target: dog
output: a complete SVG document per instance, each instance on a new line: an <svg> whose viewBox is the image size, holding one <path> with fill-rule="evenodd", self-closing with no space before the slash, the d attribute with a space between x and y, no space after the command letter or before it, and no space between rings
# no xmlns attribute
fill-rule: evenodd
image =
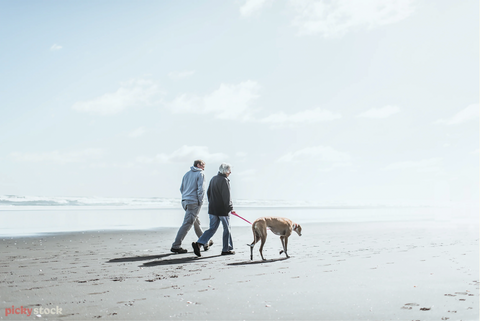
<svg viewBox="0 0 480 321"><path fill-rule="evenodd" d="M254 241L250 244L246 244L250 246L251 254L251 260L253 260L253 249L256 243L261 239L261 243L259 251L263 261L265 259L263 256L263 248L266 240L267 234L267 227L275 234L280 236L283 248L279 254L285 253L286 257L289 258L287 251L288 239L294 230L300 237L301 235L302 229L300 225L293 222L289 219L280 217L261 217L254 221L252 225L252 229L254 237Z"/></svg>

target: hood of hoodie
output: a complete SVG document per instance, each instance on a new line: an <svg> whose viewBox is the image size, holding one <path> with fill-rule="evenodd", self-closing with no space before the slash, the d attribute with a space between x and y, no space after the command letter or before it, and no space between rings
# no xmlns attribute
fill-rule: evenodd
<svg viewBox="0 0 480 321"><path fill-rule="evenodd" d="M190 169L195 172L201 171L203 170L194 166L190 166L192 167Z"/></svg>

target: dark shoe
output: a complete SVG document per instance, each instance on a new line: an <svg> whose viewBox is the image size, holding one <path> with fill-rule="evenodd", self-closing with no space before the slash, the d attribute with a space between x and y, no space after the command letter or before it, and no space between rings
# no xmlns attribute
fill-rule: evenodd
<svg viewBox="0 0 480 321"><path fill-rule="evenodd" d="M202 244L196 242L192 242L192 247L194 252L196 256L201 257L200 248L200 247Z"/></svg>
<svg viewBox="0 0 480 321"><path fill-rule="evenodd" d="M210 247L211 246L215 243L211 240L210 240L207 245L203 245L204 249L204 251L208 251Z"/></svg>
<svg viewBox="0 0 480 321"><path fill-rule="evenodd" d="M170 252L171 250L171 252L181 254L189 252L185 249L181 248L175 249L176 248L171 248Z"/></svg>
<svg viewBox="0 0 480 321"><path fill-rule="evenodd" d="M231 250L226 252L222 251L221 255L234 255L235 253L235 251Z"/></svg>

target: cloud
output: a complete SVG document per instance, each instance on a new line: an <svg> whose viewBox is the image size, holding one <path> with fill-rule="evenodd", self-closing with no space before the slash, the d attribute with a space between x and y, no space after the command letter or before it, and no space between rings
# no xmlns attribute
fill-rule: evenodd
<svg viewBox="0 0 480 321"><path fill-rule="evenodd" d="M244 4L240 7L240 12L242 16L247 17L257 14L264 8L271 5L273 2L273 0L246 0Z"/></svg>
<svg viewBox="0 0 480 321"><path fill-rule="evenodd" d="M476 120L478 121L480 116L480 109L479 104L471 104L456 114L451 118L447 120L445 120L441 119L436 121L435 124L439 124L456 125L464 123L469 121Z"/></svg>
<svg viewBox="0 0 480 321"><path fill-rule="evenodd" d="M313 123L329 121L342 118L341 114L332 112L327 110L323 110L319 108L315 109L307 110L303 111L293 114L289 115L283 112L272 114L267 117L260 120L263 123L267 123L280 126L283 125L291 126L292 125L306 123Z"/></svg>
<svg viewBox="0 0 480 321"><path fill-rule="evenodd" d="M136 160L141 163L169 163L188 162L192 162L196 159L201 159L207 162L214 161L224 161L228 156L222 153L210 153L208 147L204 146L187 146L185 145L180 148L176 150L169 154L160 153L153 157L139 156Z"/></svg>
<svg viewBox="0 0 480 321"><path fill-rule="evenodd" d="M246 170L236 173L234 173L236 177L240 178L243 181L250 182L255 181L258 176L257 171L253 169L248 169L250 170Z"/></svg>
<svg viewBox="0 0 480 321"><path fill-rule="evenodd" d="M357 117L370 118L379 119L386 118L390 116L399 112L400 112L400 108L396 106L392 106L388 105L387 106L380 108L373 108L366 111L358 115Z"/></svg>
<svg viewBox="0 0 480 321"><path fill-rule="evenodd" d="M438 172L443 171L442 165L442 158L433 158L417 161L406 161L393 163L389 165L382 169L386 171L397 170L412 170L418 172Z"/></svg>
<svg viewBox="0 0 480 321"><path fill-rule="evenodd" d="M142 136L145 132L146 134L146 129L144 127L140 127L132 131L128 134L128 137L134 138Z"/></svg>
<svg viewBox="0 0 480 321"><path fill-rule="evenodd" d="M312 166L316 166L321 162L328 163L334 167L329 168L331 169L335 167L351 166L351 156L347 153L338 151L329 146L316 146L302 149L297 151L288 153L279 158L276 162L307 162L312 163Z"/></svg>
<svg viewBox="0 0 480 321"><path fill-rule="evenodd" d="M292 24L298 28L300 35L308 35L319 34L326 38L336 38L341 37L350 32L362 28L369 29L373 29L380 26L398 22L408 17L413 13L415 9L413 5L414 0L364 0L360 1L342 0L289 0L296 14Z"/></svg>
<svg viewBox="0 0 480 321"><path fill-rule="evenodd" d="M248 154L245 152L237 152L235 155L236 157L243 158L247 157Z"/></svg>
<svg viewBox="0 0 480 321"><path fill-rule="evenodd" d="M69 163L84 162L91 159L95 159L99 158L103 155L103 151L100 149L85 149L85 150L66 152L61 152L57 151L36 153L29 153L13 152L9 154L9 157L16 161L25 162L51 162L61 164Z"/></svg>
<svg viewBox="0 0 480 321"><path fill-rule="evenodd" d="M110 115L119 113L129 108L139 107L153 105L159 102L159 98L163 93L158 86L152 81L141 79L135 79L126 83L122 83L120 88L115 92L111 93L107 93L99 97L89 101L77 102L71 108L80 112L84 112L92 114L105 115Z"/></svg>
<svg viewBox="0 0 480 321"><path fill-rule="evenodd" d="M260 85L254 81L248 80L236 85L222 83L218 89L209 94L202 96L183 94L177 97L171 102L165 105L174 113L212 114L215 118L224 119L249 119L253 111L251 104L259 97L258 93L260 89Z"/></svg>
<svg viewBox="0 0 480 321"><path fill-rule="evenodd" d="M177 80L185 79L190 77L196 72L194 71L183 71L181 72L171 72L167 75L172 79Z"/></svg>
<svg viewBox="0 0 480 321"><path fill-rule="evenodd" d="M51 51L55 51L59 50L63 48L61 45L53 44L50 48Z"/></svg>

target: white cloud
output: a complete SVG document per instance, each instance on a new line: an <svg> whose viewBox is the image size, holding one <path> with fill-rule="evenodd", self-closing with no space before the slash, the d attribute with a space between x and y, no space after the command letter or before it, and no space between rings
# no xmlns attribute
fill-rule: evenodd
<svg viewBox="0 0 480 321"><path fill-rule="evenodd" d="M238 152L234 155L236 155L236 157L243 158L247 157L248 154L245 152Z"/></svg>
<svg viewBox="0 0 480 321"><path fill-rule="evenodd" d="M248 169L250 170L246 170L236 173L234 173L236 177L240 178L243 181L250 182L255 181L258 175L256 170L252 169Z"/></svg>
<svg viewBox="0 0 480 321"><path fill-rule="evenodd" d="M228 156L222 153L210 153L208 147L204 146L187 146L185 145L180 148L176 150L169 154L160 153L153 157L139 156L136 160L141 163L167 163L188 162L192 161L196 159L201 159L207 162L214 161L224 161Z"/></svg>
<svg viewBox="0 0 480 321"><path fill-rule="evenodd" d="M276 162L309 162L315 164L321 162L326 162L335 164L335 166L350 166L351 156L347 153L338 151L329 146L318 146L314 147L311 147L288 153L279 158Z"/></svg>
<svg viewBox="0 0 480 321"><path fill-rule="evenodd" d="M406 161L393 163L382 169L384 170L412 170L418 172L439 172L443 170L442 165L442 158L433 158L417 161Z"/></svg>
<svg viewBox="0 0 480 321"><path fill-rule="evenodd" d="M315 109L307 110L303 111L293 114L289 115L283 112L279 112L268 116L260 120L260 122L273 124L274 125L290 125L306 123L313 123L329 121L342 118L341 114L332 112L327 110L323 110L319 108Z"/></svg>
<svg viewBox="0 0 480 321"><path fill-rule="evenodd" d="M387 106L380 108L373 108L366 111L358 115L357 117L370 118L379 119L386 118L390 116L399 112L400 112L400 108L396 106L392 106L388 105Z"/></svg>
<svg viewBox="0 0 480 321"><path fill-rule="evenodd" d="M246 152L236 152L235 154L235 158L236 162L242 162L246 160L248 155Z"/></svg>
<svg viewBox="0 0 480 321"><path fill-rule="evenodd" d="M441 119L436 121L435 124L439 124L456 125L470 121L475 120L478 122L480 115L480 109L479 104L471 104L456 114L451 118L447 120L443 120Z"/></svg>
<svg viewBox="0 0 480 321"><path fill-rule="evenodd" d="M50 162L62 164L68 163L83 162L92 159L97 159L103 155L103 151L100 149L85 149L85 150L66 152L61 152L57 151L36 153L29 153L13 152L9 154L9 157L16 161L27 162Z"/></svg>
<svg viewBox="0 0 480 321"><path fill-rule="evenodd" d="M128 108L139 107L153 105L159 102L159 96L163 94L158 85L151 81L142 79L136 79L126 83L122 83L120 88L116 92L108 93L89 101L79 102L75 103L72 107L76 111L102 115L109 115L118 113Z"/></svg>
<svg viewBox="0 0 480 321"><path fill-rule="evenodd" d="M50 48L51 51L54 51L59 50L63 48L61 45L53 44Z"/></svg>
<svg viewBox="0 0 480 321"><path fill-rule="evenodd" d="M140 127L132 131L128 134L128 137L134 138L142 136L145 132L146 134L146 129L144 127Z"/></svg>
<svg viewBox="0 0 480 321"><path fill-rule="evenodd" d="M271 5L273 2L273 0L246 0L244 4L240 7L240 12L242 16L247 17L251 16L258 13L264 8Z"/></svg>
<svg viewBox="0 0 480 321"><path fill-rule="evenodd" d="M299 34L304 35L319 34L326 38L340 37L351 31L361 28L372 29L380 26L398 22L410 16L414 11L413 0L364 0L360 1L344 0L289 0L297 14L293 21L293 25L299 28Z"/></svg>
<svg viewBox="0 0 480 321"><path fill-rule="evenodd" d="M167 75L172 79L177 80L179 80L191 77L195 72L196 71L183 71L181 72L171 72Z"/></svg>
<svg viewBox="0 0 480 321"><path fill-rule="evenodd" d="M203 114L212 113L216 118L223 119L249 119L253 110L251 105L259 97L258 92L261 86L255 81L248 80L236 85L222 83L218 89L213 92L202 97L201 96L184 94L179 96L166 105L173 113L190 113Z"/></svg>

